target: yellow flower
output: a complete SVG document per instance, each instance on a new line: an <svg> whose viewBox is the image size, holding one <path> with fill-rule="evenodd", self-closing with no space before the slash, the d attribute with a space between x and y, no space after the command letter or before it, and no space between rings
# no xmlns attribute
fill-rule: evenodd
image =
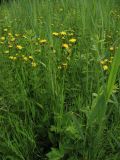
<svg viewBox="0 0 120 160"><path fill-rule="evenodd" d="M5 40L5 37L2 37L0 38L2 42L3 41Z"/></svg>
<svg viewBox="0 0 120 160"><path fill-rule="evenodd" d="M63 31L59 33L63 36L66 36L68 34L64 31Z"/></svg>
<svg viewBox="0 0 120 160"><path fill-rule="evenodd" d="M31 60L33 60L35 59L31 56L29 56L27 57Z"/></svg>
<svg viewBox="0 0 120 160"><path fill-rule="evenodd" d="M13 38L12 36L11 41L14 42L15 40L14 36Z"/></svg>
<svg viewBox="0 0 120 160"><path fill-rule="evenodd" d="M114 47L111 46L109 49L110 51L114 51Z"/></svg>
<svg viewBox="0 0 120 160"><path fill-rule="evenodd" d="M72 38L68 41L71 43L75 43L77 40L74 38Z"/></svg>
<svg viewBox="0 0 120 160"><path fill-rule="evenodd" d="M28 61L28 58L25 56L23 56L23 60L26 61Z"/></svg>
<svg viewBox="0 0 120 160"><path fill-rule="evenodd" d="M69 45L65 43L66 44L62 44L62 48L68 49L69 47Z"/></svg>
<svg viewBox="0 0 120 160"><path fill-rule="evenodd" d="M24 49L23 48L21 45L17 45L16 48L20 50Z"/></svg>
<svg viewBox="0 0 120 160"><path fill-rule="evenodd" d="M107 61L108 63L108 59L104 59L105 64Z"/></svg>
<svg viewBox="0 0 120 160"><path fill-rule="evenodd" d="M70 36L71 36L75 35L72 33L67 34Z"/></svg>
<svg viewBox="0 0 120 160"><path fill-rule="evenodd" d="M16 37L19 37L21 35L19 34L15 34Z"/></svg>
<svg viewBox="0 0 120 160"><path fill-rule="evenodd" d="M9 59L14 60L18 59L17 58L13 56L9 56Z"/></svg>
<svg viewBox="0 0 120 160"><path fill-rule="evenodd" d="M62 40L65 40L65 37L61 37Z"/></svg>
<svg viewBox="0 0 120 160"><path fill-rule="evenodd" d="M10 44L8 47L11 48L14 46Z"/></svg>
<svg viewBox="0 0 120 160"><path fill-rule="evenodd" d="M12 32L11 34L9 31L8 36L12 36Z"/></svg>
<svg viewBox="0 0 120 160"><path fill-rule="evenodd" d="M32 67L36 67L38 65L34 62L30 63L32 64Z"/></svg>
<svg viewBox="0 0 120 160"><path fill-rule="evenodd" d="M48 40L44 39L39 41L41 43L39 44L44 44L48 42L46 41Z"/></svg>
<svg viewBox="0 0 120 160"><path fill-rule="evenodd" d="M59 36L59 33L55 32L53 32L52 35L55 36Z"/></svg>
<svg viewBox="0 0 120 160"><path fill-rule="evenodd" d="M106 61L102 60L101 59L100 64L104 65L106 63L104 62Z"/></svg>
<svg viewBox="0 0 120 160"><path fill-rule="evenodd" d="M103 68L104 71L108 70L108 66L106 65L104 65Z"/></svg>

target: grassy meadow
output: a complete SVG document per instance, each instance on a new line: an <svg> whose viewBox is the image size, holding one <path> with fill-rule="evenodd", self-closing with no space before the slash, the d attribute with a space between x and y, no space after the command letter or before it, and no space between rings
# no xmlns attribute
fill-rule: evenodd
<svg viewBox="0 0 120 160"><path fill-rule="evenodd" d="M120 160L120 2L116 0L12 0L0 4L0 160Z"/></svg>

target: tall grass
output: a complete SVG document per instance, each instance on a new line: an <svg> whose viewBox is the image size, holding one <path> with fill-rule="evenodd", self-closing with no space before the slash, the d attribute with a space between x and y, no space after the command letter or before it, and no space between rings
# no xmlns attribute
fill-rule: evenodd
<svg viewBox="0 0 120 160"><path fill-rule="evenodd" d="M120 50L119 46L120 40L120 30L119 7L115 1L109 0L81 0L51 0L42 1L38 0L14 0L0 5L0 37L3 37L3 28L8 28L9 32L14 34L18 33L22 35L27 34L29 45L20 39L19 43L25 46L22 54L29 54L34 57L38 64L36 68L32 68L24 63L9 60L4 53L7 47L0 44L0 131L0 160L40 160L44 159L53 160L119 160L120 154L120 104L120 95L119 91L120 83L120 74L119 70L120 60ZM73 48L71 52L66 52L61 46L61 42L52 35L53 32L69 31L74 30L74 35L77 40L77 44ZM40 53L36 53L35 46L31 41L39 37L42 39L47 39L48 45L44 46L40 46ZM108 70L105 72L99 62L103 59L109 59L112 55L114 58ZM113 51L109 51L111 46L118 48ZM61 63L63 63L62 69L58 69ZM110 43L106 36L111 36ZM15 52L10 50L9 56ZM67 62L67 68L63 67ZM67 60L65 55L68 55Z"/></svg>

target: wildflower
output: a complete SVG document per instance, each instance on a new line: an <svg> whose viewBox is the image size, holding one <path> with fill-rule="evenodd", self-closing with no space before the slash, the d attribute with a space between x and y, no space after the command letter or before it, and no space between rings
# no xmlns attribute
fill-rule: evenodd
<svg viewBox="0 0 120 160"><path fill-rule="evenodd" d="M16 48L20 50L24 49L23 48L21 45L17 45Z"/></svg>
<svg viewBox="0 0 120 160"><path fill-rule="evenodd" d="M73 38L68 41L71 43L75 43L77 40L74 38Z"/></svg>
<svg viewBox="0 0 120 160"><path fill-rule="evenodd" d="M100 64L104 65L106 63L104 62L106 61L102 60L101 59Z"/></svg>
<svg viewBox="0 0 120 160"><path fill-rule="evenodd" d="M110 47L109 49L110 51L114 51L114 47Z"/></svg>
<svg viewBox="0 0 120 160"><path fill-rule="evenodd" d="M29 56L27 57L31 60L33 60L35 59L31 56Z"/></svg>
<svg viewBox="0 0 120 160"><path fill-rule="evenodd" d="M65 40L65 37L60 38L63 40Z"/></svg>
<svg viewBox="0 0 120 160"><path fill-rule="evenodd" d="M14 42L15 40L14 36L13 38L12 36L11 41Z"/></svg>
<svg viewBox="0 0 120 160"><path fill-rule="evenodd" d="M14 60L18 59L14 56L9 56L9 59Z"/></svg>
<svg viewBox="0 0 120 160"><path fill-rule="evenodd" d="M46 41L48 40L44 39L39 41L41 45L42 44L46 44L48 42Z"/></svg>
<svg viewBox="0 0 120 160"><path fill-rule="evenodd" d="M69 45L65 43L66 44L62 44L62 48L68 49L69 47Z"/></svg>
<svg viewBox="0 0 120 160"><path fill-rule="evenodd" d="M68 34L64 31L63 31L59 33L63 36L66 36Z"/></svg>
<svg viewBox="0 0 120 160"><path fill-rule="evenodd" d="M67 34L70 36L71 36L75 35L72 33Z"/></svg>
<svg viewBox="0 0 120 160"><path fill-rule="evenodd" d="M107 61L108 63L108 59L104 59L105 64Z"/></svg>
<svg viewBox="0 0 120 160"><path fill-rule="evenodd" d="M32 67L36 67L38 65L34 62L30 63L32 64Z"/></svg>
<svg viewBox="0 0 120 160"><path fill-rule="evenodd" d="M19 34L15 34L16 37L19 37L21 35Z"/></svg>
<svg viewBox="0 0 120 160"><path fill-rule="evenodd" d="M8 36L12 36L12 32L11 34L9 31Z"/></svg>
<svg viewBox="0 0 120 160"><path fill-rule="evenodd" d="M52 35L54 36L58 36L60 34L56 32L53 32Z"/></svg>
<svg viewBox="0 0 120 160"><path fill-rule="evenodd" d="M26 61L28 61L28 58L25 56L23 56L23 60Z"/></svg>
<svg viewBox="0 0 120 160"><path fill-rule="evenodd" d="M8 47L11 48L14 46L10 44Z"/></svg>
<svg viewBox="0 0 120 160"><path fill-rule="evenodd" d="M104 71L108 70L108 66L106 65L104 65L103 68Z"/></svg>
<svg viewBox="0 0 120 160"><path fill-rule="evenodd" d="M3 41L5 40L5 37L2 37L0 38L2 42Z"/></svg>

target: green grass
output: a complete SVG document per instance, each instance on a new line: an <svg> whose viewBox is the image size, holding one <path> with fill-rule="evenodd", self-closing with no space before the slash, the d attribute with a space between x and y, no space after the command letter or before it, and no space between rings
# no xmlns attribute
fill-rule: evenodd
<svg viewBox="0 0 120 160"><path fill-rule="evenodd" d="M120 77L120 13L119 2L111 0L96 0L48 0L44 1L36 0L14 0L0 5L0 160L91 160L119 160L120 154ZM70 43L69 40L73 38L76 40L76 43ZM57 32L60 36L54 36L53 32ZM65 48L63 46L63 44L69 45ZM44 43L40 40L47 40Z"/></svg>

